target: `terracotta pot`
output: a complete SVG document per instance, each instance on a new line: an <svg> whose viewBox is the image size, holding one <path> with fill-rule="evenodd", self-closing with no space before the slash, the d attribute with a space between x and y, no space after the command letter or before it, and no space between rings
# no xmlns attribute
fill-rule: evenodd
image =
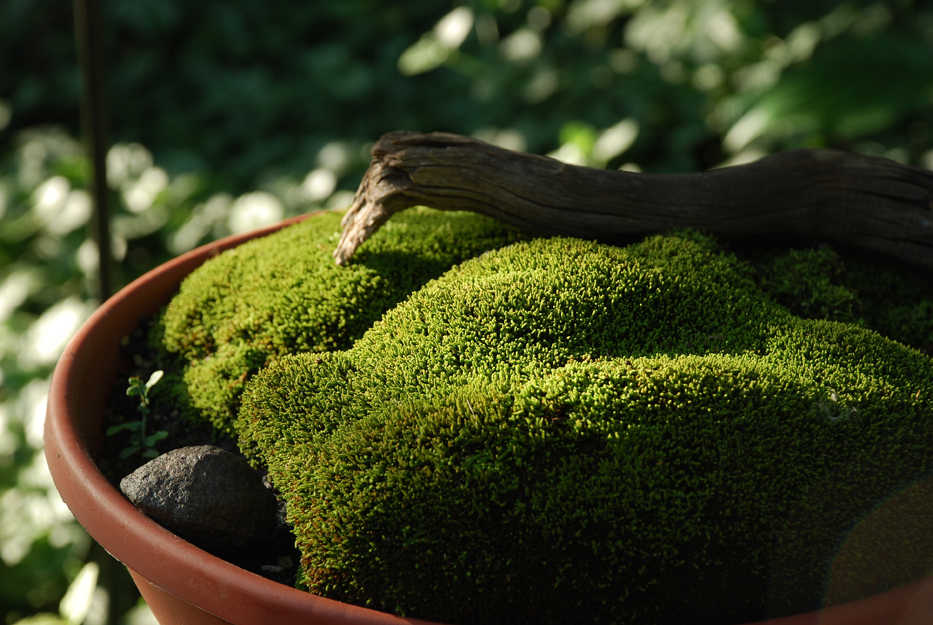
<svg viewBox="0 0 933 625"><path fill-rule="evenodd" d="M153 270L127 286L101 306L73 338L56 367L51 384L45 428L45 453L56 487L74 515L94 539L127 567L144 598L161 625L278 624L299 623L360 624L381 625L422 622L326 599L263 578L216 557L174 535L138 511L106 479L92 460L103 440L103 416L116 373L120 342L142 319L154 313L171 297L181 280L204 261L247 240L272 232L297 220L293 219L273 227L227 238L199 248ZM770 625L924 625L933 624L933 576L916 583L857 602L831 607L821 611L766 621Z"/></svg>

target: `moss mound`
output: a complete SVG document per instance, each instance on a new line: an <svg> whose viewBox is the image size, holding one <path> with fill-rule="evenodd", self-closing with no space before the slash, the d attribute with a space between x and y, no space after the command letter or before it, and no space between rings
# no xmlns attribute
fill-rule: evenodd
<svg viewBox="0 0 933 625"><path fill-rule="evenodd" d="M192 273L184 282L153 331L150 342L168 358L176 357L179 374L167 378L157 391L164 404L181 407L186 416L208 420L221 431L229 433L246 380L274 356L295 352L343 349L362 334L381 314L427 281L462 260L520 238L512 230L483 217L465 213L443 213L421 209L399 215L379 231L348 267L336 267L330 255L339 237L341 214L321 213L267 237L247 243L222 254Z"/></svg>
<svg viewBox="0 0 933 625"><path fill-rule="evenodd" d="M308 589L336 598L410 615L458 623L578 623L581 608L589 622L620 623L745 620L817 607L836 547L852 524L883 498L933 471L933 360L854 323L800 319L758 286L759 273L698 234L659 236L622 249L561 237L516 243L457 265L385 313L350 349L301 353L273 360L249 382L235 426L245 452L268 467L273 481L287 499ZM911 573L894 567L887 576L861 589L872 593L908 579Z"/></svg>
<svg viewBox="0 0 933 625"><path fill-rule="evenodd" d="M801 317L842 321L870 328L888 337L919 348L929 354L933 354L933 297L929 276L922 271L905 267L883 258L866 258L859 255L842 253L827 247L812 249L794 249L752 254L758 285L774 299Z"/></svg>

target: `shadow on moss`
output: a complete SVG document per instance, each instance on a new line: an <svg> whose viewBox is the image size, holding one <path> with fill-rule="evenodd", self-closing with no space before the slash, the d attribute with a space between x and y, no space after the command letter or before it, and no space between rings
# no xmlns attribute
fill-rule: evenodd
<svg viewBox="0 0 933 625"><path fill-rule="evenodd" d="M308 588L321 594L387 610L453 622L573 622L582 611L595 623L675 622L702 617L734 622L818 607L825 576L841 535L879 500L933 469L930 441L933 364L930 358L854 323L801 319L779 304L783 287L761 291L755 269L696 233L654 237L625 249L557 237L516 243L455 266L404 299L346 350L285 356L272 361L249 383L236 425L242 449L269 468L271 478L288 501ZM814 312L849 306L843 291L814 278L806 287L819 295L806 301ZM862 589L875 592L904 581L906 566ZM804 263L820 273L825 262Z"/></svg>

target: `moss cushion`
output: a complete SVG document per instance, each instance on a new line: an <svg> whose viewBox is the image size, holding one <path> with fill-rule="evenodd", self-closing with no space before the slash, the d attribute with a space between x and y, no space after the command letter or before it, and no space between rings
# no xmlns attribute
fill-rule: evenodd
<svg viewBox="0 0 933 625"><path fill-rule="evenodd" d="M346 348L389 308L426 282L462 260L520 238L516 232L489 219L466 213L449 214L442 219L424 219L426 209L404 212L391 221L349 267L336 267L331 254L339 238L341 214L324 211L266 238L249 242L222 254L189 275L154 328L150 342L164 357L177 360L156 392L189 417L208 420L217 428L229 435L245 382L273 356L296 352Z"/></svg>
<svg viewBox="0 0 933 625"><path fill-rule="evenodd" d="M405 614L457 623L579 623L623 623L745 620L818 607L837 546L854 523L880 501L930 474L933 463L933 359L854 322L802 319L763 289L763 274L698 233L674 233L620 248L567 238L534 239L500 247L510 236L499 231L478 243L454 235L460 255L448 254L414 279L394 277L423 252L414 244L346 295L310 260L273 291L313 282L299 307L335 308L306 340L264 313L221 332L190 311L167 334L191 339L171 344L178 351L208 360L226 336L268 336L262 357L252 355L249 340L232 362L255 362L252 372L233 427L252 462L267 465L272 481L285 497L302 559L303 582L310 590L336 598ZM207 287L191 277L188 311L213 308L219 282L248 290L269 274L257 244ZM911 578L918 572L896 568L864 590L872 593ZM369 305L370 283L405 284ZM851 315L856 310L847 296L834 287L826 300ZM233 312L266 310L263 304L224 303ZM221 394L224 428L237 405ZM425 215L424 223L454 223L449 216ZM307 233L289 245L311 247ZM365 258L348 271L365 271Z"/></svg>

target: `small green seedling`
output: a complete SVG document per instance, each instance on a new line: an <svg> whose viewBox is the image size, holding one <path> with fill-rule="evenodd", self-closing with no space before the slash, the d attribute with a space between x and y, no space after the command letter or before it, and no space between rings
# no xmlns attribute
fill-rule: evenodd
<svg viewBox="0 0 933 625"><path fill-rule="evenodd" d="M126 422L109 427L105 433L109 436L124 431L131 432L131 443L121 451L120 458L125 459L138 453L144 458L149 459L155 458L158 454L155 445L170 434L164 430L159 430L147 436L146 425L150 409L149 405L150 401L149 394L150 389L161 380L164 372L160 369L151 374L147 382L143 383L141 378L134 376L129 378L126 392L127 396L139 396L139 419Z"/></svg>

